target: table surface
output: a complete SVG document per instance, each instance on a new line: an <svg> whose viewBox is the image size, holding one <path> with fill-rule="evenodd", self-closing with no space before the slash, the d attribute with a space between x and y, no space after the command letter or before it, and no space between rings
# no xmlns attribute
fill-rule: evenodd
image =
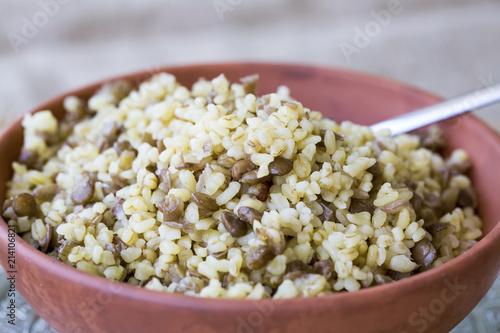
<svg viewBox="0 0 500 333"><path fill-rule="evenodd" d="M151 0L146 3L129 0L60 1L48 9L36 1L10 1L0 1L0 37L0 62L0 128L47 99L61 93L104 78L135 71L158 68L163 65L244 60L308 63L340 67L373 73L408 83L446 97L450 97L500 80L500 22L499 18L500 1L496 0L401 0L397 11L388 13L390 0L325 1L321 0L281 0L223 1L231 4L224 12L214 6L217 1L193 0L188 2L175 0ZM476 308L453 332L500 332L500 279ZM45 324L19 299L17 332L50 332ZM495 106L474 112L500 132L500 106ZM0 323L5 325L5 300L0 301ZM12 327L1 325L0 332L13 332ZM346 45L354 47L355 53L346 52ZM4 278L0 276L0 296L5 296L1 289ZM22 40L15 51L15 40ZM27 25L35 23L30 32ZM368 33L364 40L359 35Z"/></svg>

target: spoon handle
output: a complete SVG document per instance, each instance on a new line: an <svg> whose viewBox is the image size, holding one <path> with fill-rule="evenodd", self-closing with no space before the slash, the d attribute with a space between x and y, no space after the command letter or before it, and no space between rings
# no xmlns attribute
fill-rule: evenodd
<svg viewBox="0 0 500 333"><path fill-rule="evenodd" d="M463 113L500 101L500 83L496 83L459 96L431 106L427 107L380 122L369 127L375 132L384 129L390 129L392 136L408 132L433 123L456 116Z"/></svg>

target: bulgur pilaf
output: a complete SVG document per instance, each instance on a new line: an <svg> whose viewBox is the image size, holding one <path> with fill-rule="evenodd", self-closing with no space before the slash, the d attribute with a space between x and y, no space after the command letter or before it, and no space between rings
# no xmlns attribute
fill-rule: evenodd
<svg viewBox="0 0 500 333"><path fill-rule="evenodd" d="M135 87L124 81L109 82L86 101L73 96L65 99L66 118L59 122L48 110L24 117L24 145L18 162L13 163L14 175L9 185L2 216L25 240L49 255L82 271L150 289L206 297L249 298L286 298L323 295L343 291L352 291L401 279L445 263L473 246L481 235L482 222L475 213L476 198L466 171L471 167L465 150L455 150L447 159L438 154L443 142L442 133L434 127L425 135L402 135L391 138L387 132L373 133L369 128L348 122L337 123L293 100L286 87L279 87L277 93L256 96L257 76L250 76L231 84L223 74L210 81L201 78L190 90L177 82L174 76L163 72Z"/></svg>

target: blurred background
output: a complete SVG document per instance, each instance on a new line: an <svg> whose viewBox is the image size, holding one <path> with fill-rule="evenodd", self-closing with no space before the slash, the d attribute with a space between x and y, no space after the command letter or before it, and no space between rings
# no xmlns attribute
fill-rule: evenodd
<svg viewBox="0 0 500 333"><path fill-rule="evenodd" d="M235 60L254 60L329 65L368 72L396 79L449 98L492 81L500 81L500 0L371 0L343 1L301 0L151 0L144 2L125 0L90 1L56 0L23 1L19 0L2 0L0 4L0 95L0 113L11 120L53 96L109 76L167 65ZM499 106L477 112L479 116L488 118L491 124L500 127Z"/></svg>
<svg viewBox="0 0 500 333"><path fill-rule="evenodd" d="M365 0L349 1L303 0L152 0L148 1L116 0L99 1L53 0L28 1L18 0L2 0L0 6L0 128L51 97L101 79L129 72L154 69L165 65L248 60L317 64L339 67L372 73L399 80L445 97L450 97L500 80L500 0ZM454 332L500 332L500 303L497 288L492 290L475 311L457 328ZM500 105L475 112L493 127L500 131ZM28 308L25 321L33 317Z"/></svg>

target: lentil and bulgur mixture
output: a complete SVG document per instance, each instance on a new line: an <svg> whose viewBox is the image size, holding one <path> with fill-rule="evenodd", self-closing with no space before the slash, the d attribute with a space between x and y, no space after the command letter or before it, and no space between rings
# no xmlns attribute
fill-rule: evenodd
<svg viewBox="0 0 500 333"><path fill-rule="evenodd" d="M201 78L190 90L177 82L174 76L162 72L136 87L122 81L106 84L87 101L71 96L64 101L66 118L58 122L49 110L24 117L24 144L19 160L13 163L14 177L8 184L7 199L3 206L3 217L28 242L53 258L86 272L150 289L197 296L259 299L313 296L360 289L401 279L445 263L473 246L481 235L482 222L475 213L476 197L466 174L471 165L464 150L455 150L448 159L438 153L443 143L441 131L433 129L425 135L402 135L392 138L384 132L374 134L369 128L347 122L337 123L291 99L287 87L279 87L278 92L258 97L256 93L257 76L251 76L231 85L223 74L210 81Z"/></svg>

